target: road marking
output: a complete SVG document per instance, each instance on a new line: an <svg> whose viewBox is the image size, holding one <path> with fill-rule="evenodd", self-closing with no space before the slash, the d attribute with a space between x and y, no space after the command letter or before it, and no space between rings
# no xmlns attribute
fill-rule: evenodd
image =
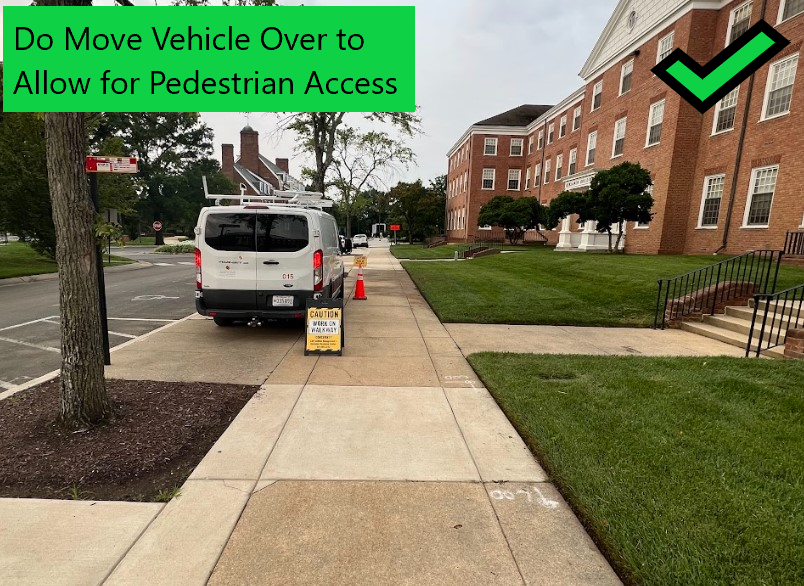
<svg viewBox="0 0 804 586"><path fill-rule="evenodd" d="M0 335L0 341L4 341L38 349L58 353L60 353L60 350L56 348L45 346L40 345L22 341L9 338L1 337Z"/></svg>
<svg viewBox="0 0 804 586"><path fill-rule="evenodd" d="M137 336L132 335L123 333L115 332L110 330L107 332L111 335L114 335L127 338L130 339L135 339Z"/></svg>
<svg viewBox="0 0 804 586"><path fill-rule="evenodd" d="M4 381L0 380L0 388L7 389L7 390L12 388L17 385L15 385L11 384Z"/></svg>
<svg viewBox="0 0 804 586"><path fill-rule="evenodd" d="M145 318L123 318L109 317L108 320L129 321L157 322L175 322L181 320L173 319L167 319Z"/></svg>
<svg viewBox="0 0 804 586"><path fill-rule="evenodd" d="M54 316L50 316L14 325L3 328L0 329L0 331L5 331L41 322L60 317L57 315Z"/></svg>
<svg viewBox="0 0 804 586"><path fill-rule="evenodd" d="M181 261L177 263L180 265L193 266L195 266L195 262L189 262Z"/></svg>
<svg viewBox="0 0 804 586"><path fill-rule="evenodd" d="M155 263L150 263L153 264L155 266L161 266L163 267L174 266L173 264L169 263L153 262Z"/></svg>
<svg viewBox="0 0 804 586"><path fill-rule="evenodd" d="M151 301L155 300L174 299L180 299L180 297L175 297L160 295L143 295L135 297L131 301Z"/></svg>

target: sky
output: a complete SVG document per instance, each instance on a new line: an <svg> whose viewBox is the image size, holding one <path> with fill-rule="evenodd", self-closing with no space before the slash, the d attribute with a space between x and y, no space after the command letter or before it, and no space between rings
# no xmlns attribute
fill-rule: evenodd
<svg viewBox="0 0 804 586"><path fill-rule="evenodd" d="M617 0L438 0L415 2L372 0L279 0L282 5L412 5L416 7L416 102L420 109L423 133L409 142L416 155L416 164L386 179L386 184L421 179L426 183L447 171L446 153L473 123L523 104L555 104L583 84L578 74L617 4ZM291 174L299 177L302 166L310 166L311 161L294 152L294 135L277 131L277 115L270 113L204 113L201 118L214 130L214 156L220 160L220 144L234 143L236 155L239 148L239 130L248 123L260 133L260 153L270 159L291 158ZM170 4L162 0L132 0L135 5ZM0 0L0 5L27 5L31 0ZM112 0L96 0L95 5L109 5Z"/></svg>

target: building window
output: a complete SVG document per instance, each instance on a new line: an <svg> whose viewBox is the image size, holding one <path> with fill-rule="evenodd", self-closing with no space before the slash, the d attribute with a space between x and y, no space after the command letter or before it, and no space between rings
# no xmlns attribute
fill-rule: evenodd
<svg viewBox="0 0 804 586"><path fill-rule="evenodd" d="M507 190L519 191L520 187L521 169L512 169L508 171L508 183Z"/></svg>
<svg viewBox="0 0 804 586"><path fill-rule="evenodd" d="M484 155L495 156L497 155L497 146L498 138L486 138L485 140Z"/></svg>
<svg viewBox="0 0 804 586"><path fill-rule="evenodd" d="M591 111L594 111L600 108L602 101L602 96L603 82L602 80L593 85L593 93L592 106Z"/></svg>
<svg viewBox="0 0 804 586"><path fill-rule="evenodd" d="M804 0L782 0L782 9L781 7L779 22L786 20L804 12Z"/></svg>
<svg viewBox="0 0 804 586"><path fill-rule="evenodd" d="M751 15L753 6L752 2L749 1L731 11L729 28L726 39L726 47L745 33L750 26Z"/></svg>
<svg viewBox="0 0 804 586"><path fill-rule="evenodd" d="M657 63L662 61L672 53L674 46L674 32L672 32L661 39L660 39L658 44L657 59Z"/></svg>
<svg viewBox="0 0 804 586"><path fill-rule="evenodd" d="M574 111L573 124L572 132L576 131L580 129L581 122L581 118L582 106L577 106Z"/></svg>
<svg viewBox="0 0 804 586"><path fill-rule="evenodd" d="M647 229L649 226L649 222L635 222L635 227L638 228L643 229ZM649 193L652 197L654 187L651 183L645 190L645 193Z"/></svg>
<svg viewBox="0 0 804 586"><path fill-rule="evenodd" d="M716 227L719 219L719 213L724 189L725 179L725 175L705 177L699 222L699 227Z"/></svg>
<svg viewBox="0 0 804 586"><path fill-rule="evenodd" d="M544 131L543 129L539 131L538 136L538 143L537 148L538 150L542 150L544 146Z"/></svg>
<svg viewBox="0 0 804 586"><path fill-rule="evenodd" d="M528 154L532 154L533 150L534 142L533 136L529 137L528 146Z"/></svg>
<svg viewBox="0 0 804 586"><path fill-rule="evenodd" d="M547 145L554 143L554 123L550 123L548 129Z"/></svg>
<svg viewBox="0 0 804 586"><path fill-rule="evenodd" d="M545 185L549 183L551 168L551 159L546 159L545 164L544 180L543 182Z"/></svg>
<svg viewBox="0 0 804 586"><path fill-rule="evenodd" d="M766 227L769 222L769 218L778 175L778 166L757 169L753 169L751 187L749 194L749 199L744 220L744 226L751 226Z"/></svg>
<svg viewBox="0 0 804 586"><path fill-rule="evenodd" d="M773 64L770 68L766 87L765 102L762 119L767 119L789 113L792 96L793 86L797 70L798 54Z"/></svg>
<svg viewBox="0 0 804 586"><path fill-rule="evenodd" d="M526 175L524 189L529 191L530 187L531 173L531 168L527 167L526 171Z"/></svg>
<svg viewBox="0 0 804 586"><path fill-rule="evenodd" d="M586 161L586 166L590 166L595 163L597 135L597 131L594 131L588 134L587 152Z"/></svg>
<svg viewBox="0 0 804 586"><path fill-rule="evenodd" d="M510 156L522 156L523 152L523 139L512 139L510 147Z"/></svg>
<svg viewBox="0 0 804 586"><path fill-rule="evenodd" d="M739 86L724 97L716 106L714 120L713 134L727 131L734 128L739 90Z"/></svg>
<svg viewBox="0 0 804 586"><path fill-rule="evenodd" d="M633 69L634 61L632 60L624 64L621 69L620 96L631 90L632 85Z"/></svg>
<svg viewBox="0 0 804 586"><path fill-rule="evenodd" d="M567 124L567 116L565 115L561 117L560 122L559 134L559 138L563 138L566 134Z"/></svg>
<svg viewBox="0 0 804 586"><path fill-rule="evenodd" d="M576 173L577 159L577 148L570 150L569 157L569 162L568 175L573 175Z"/></svg>
<svg viewBox="0 0 804 586"><path fill-rule="evenodd" d="M563 157L563 153L557 155L556 160L556 181L560 180L562 177Z"/></svg>
<svg viewBox="0 0 804 586"><path fill-rule="evenodd" d="M615 123L615 128L612 154L612 158L614 158L622 155L624 151L624 142L626 131L627 118L622 118Z"/></svg>
<svg viewBox="0 0 804 586"><path fill-rule="evenodd" d="M648 130L646 142L646 146L650 146L658 144L660 142L662 130L665 101L663 100L652 105L651 106L649 116Z"/></svg>
<svg viewBox="0 0 804 586"><path fill-rule="evenodd" d="M483 169L482 184L482 190L493 190L495 181L495 169Z"/></svg>
<svg viewBox="0 0 804 586"><path fill-rule="evenodd" d="M535 171L534 176L534 187L538 187L540 185L541 175L541 166L540 164L536 164L534 170Z"/></svg>

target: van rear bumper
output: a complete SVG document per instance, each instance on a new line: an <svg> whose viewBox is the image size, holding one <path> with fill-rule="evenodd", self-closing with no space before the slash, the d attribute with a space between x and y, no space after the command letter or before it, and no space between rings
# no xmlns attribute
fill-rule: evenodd
<svg viewBox="0 0 804 586"><path fill-rule="evenodd" d="M201 291L202 295L195 298L196 311L203 316L215 315L213 316L226 319L249 319L253 317L268 319L289 319L301 317L306 312L306 300L318 297L328 297L322 292L306 291L298 290L268 291L250 292L254 300L252 304L244 303L243 291L235 290L229 291L221 290L207 292ZM281 307L273 307L272 303L275 296L293 296L293 306Z"/></svg>

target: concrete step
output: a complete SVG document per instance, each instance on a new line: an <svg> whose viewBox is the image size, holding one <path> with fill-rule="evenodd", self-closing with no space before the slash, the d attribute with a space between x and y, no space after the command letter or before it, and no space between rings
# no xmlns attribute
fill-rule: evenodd
<svg viewBox="0 0 804 586"><path fill-rule="evenodd" d="M682 322L681 329L687 331L713 339L741 348L745 349L747 345L747 333L741 333L715 325L711 323L689 322ZM784 358L784 351L783 347L778 347L763 352L762 355L767 357L780 358ZM752 349L756 351L756 344L752 344Z"/></svg>

